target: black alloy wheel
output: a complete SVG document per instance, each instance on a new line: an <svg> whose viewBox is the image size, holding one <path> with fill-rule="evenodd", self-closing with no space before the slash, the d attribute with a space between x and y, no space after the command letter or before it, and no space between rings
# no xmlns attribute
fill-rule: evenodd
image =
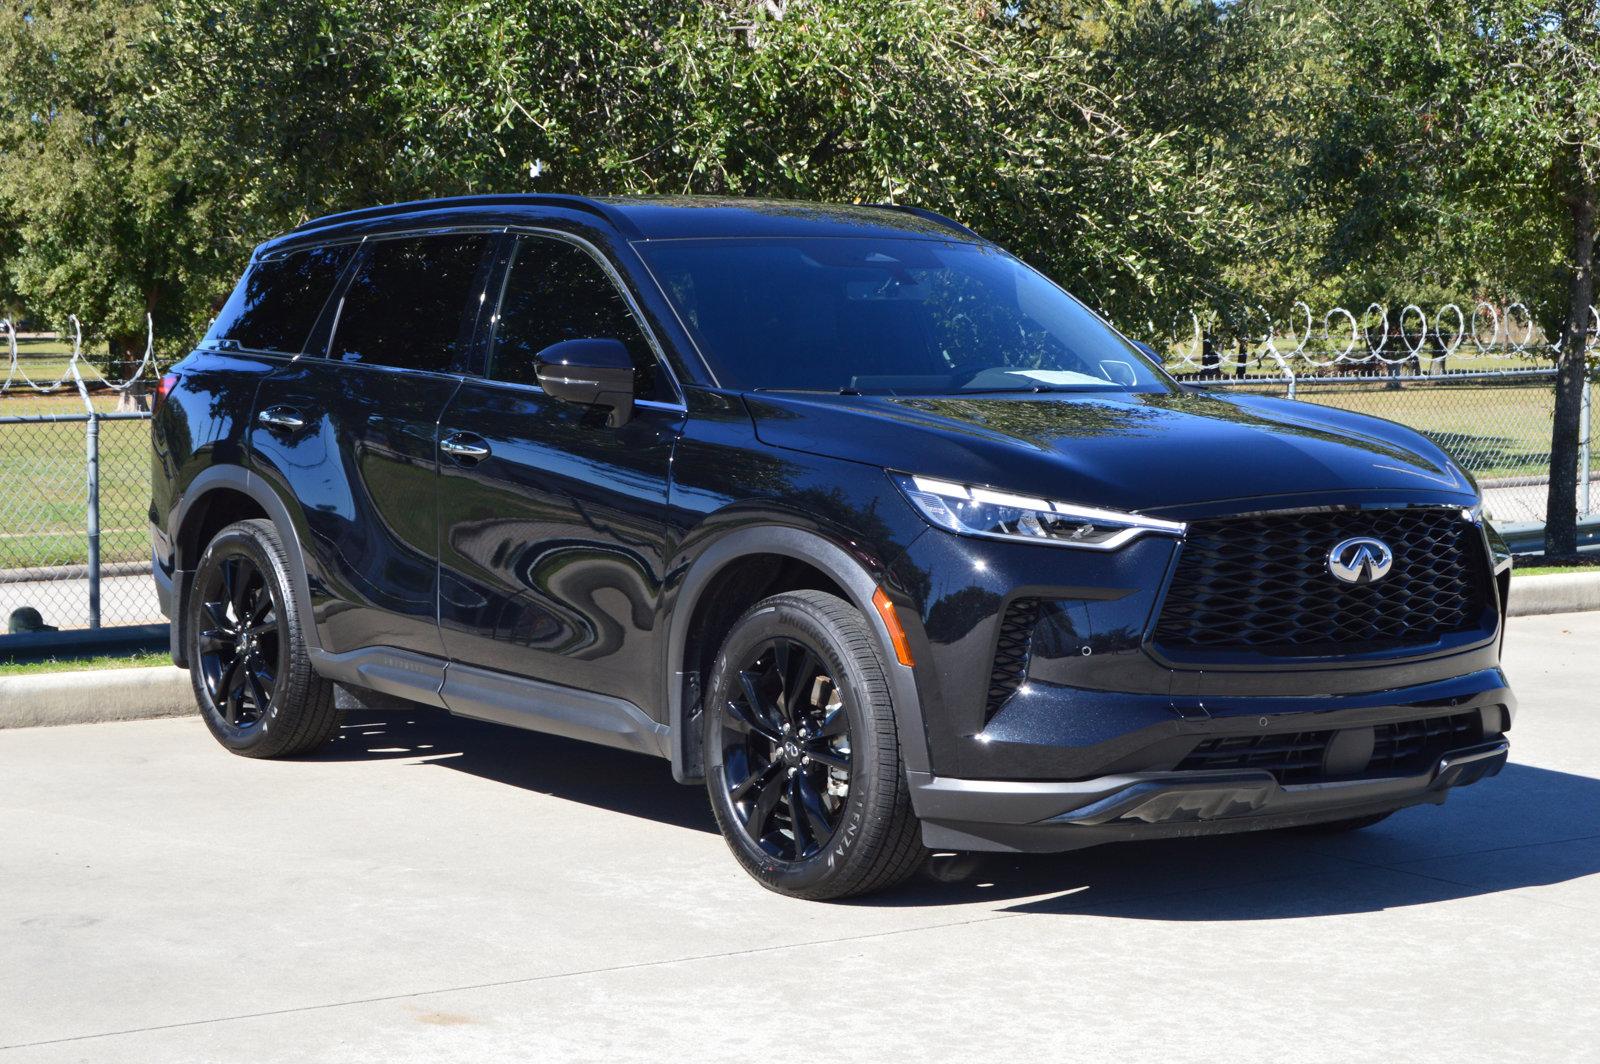
<svg viewBox="0 0 1600 1064"><path fill-rule="evenodd" d="M293 563L275 526L265 519L248 519L225 527L206 545L183 603L183 634L192 685L203 720L216 739L230 751L257 759L301 755L321 747L337 733L341 716L335 702L333 684L313 669L305 634L305 621L292 592Z"/></svg>
<svg viewBox="0 0 1600 1064"><path fill-rule="evenodd" d="M756 846L779 861L803 861L824 850L837 831L849 799L851 780L850 722L838 685L815 652L795 639L777 636L755 649L739 667L737 686L722 709L723 786L743 832Z"/></svg>
<svg viewBox="0 0 1600 1064"><path fill-rule="evenodd" d="M206 586L196 590L201 596L201 620L208 625L198 631L199 667L208 693L226 725L241 732L257 726L269 717L278 680L284 669L285 640L282 613L277 606L264 573L248 555L239 553L224 558L211 572Z"/></svg>
<svg viewBox="0 0 1600 1064"><path fill-rule="evenodd" d="M719 827L734 857L763 887L789 896L817 900L855 896L891 887L913 873L925 857L919 824L912 809L884 656L867 616L848 602L824 591L807 589L777 593L753 605L731 626L708 673L700 739L708 796Z"/></svg>

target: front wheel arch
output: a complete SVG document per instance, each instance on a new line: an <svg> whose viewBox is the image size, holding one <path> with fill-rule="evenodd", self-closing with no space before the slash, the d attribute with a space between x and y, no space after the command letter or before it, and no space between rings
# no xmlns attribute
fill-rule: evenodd
<svg viewBox="0 0 1600 1064"><path fill-rule="evenodd" d="M912 669L897 663L888 629L871 602L880 584L864 564L842 546L820 534L806 529L773 525L741 528L725 535L696 556L674 593L668 613L664 682L667 694L673 776L679 783L698 784L704 781L698 743L698 706L690 704L699 689L695 672L698 667L687 659L693 621L702 596L716 587L718 576L743 559L757 555L775 555L803 564L824 575L834 586L832 590L856 608L866 620L884 660L889 663L887 676L902 744L902 756L907 770L929 772L926 736L921 703Z"/></svg>

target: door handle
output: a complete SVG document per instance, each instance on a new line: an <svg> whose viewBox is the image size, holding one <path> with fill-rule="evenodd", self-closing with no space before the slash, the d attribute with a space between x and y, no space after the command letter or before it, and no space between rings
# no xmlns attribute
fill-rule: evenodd
<svg viewBox="0 0 1600 1064"><path fill-rule="evenodd" d="M294 430L304 427L304 420L295 409L285 406L273 406L261 410L258 414L257 419L260 424L270 427Z"/></svg>
<svg viewBox="0 0 1600 1064"><path fill-rule="evenodd" d="M459 459L478 460L491 455L491 449L477 437L470 434L457 432L446 436L440 441L440 448L444 453Z"/></svg>

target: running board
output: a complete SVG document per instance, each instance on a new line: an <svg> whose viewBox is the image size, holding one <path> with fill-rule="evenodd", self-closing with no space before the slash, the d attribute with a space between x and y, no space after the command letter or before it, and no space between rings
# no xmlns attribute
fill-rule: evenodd
<svg viewBox="0 0 1600 1064"><path fill-rule="evenodd" d="M340 654L312 651L312 661L319 674L331 680L441 708L460 716L581 740L654 756L669 757L669 728L650 719L638 706L624 699L480 668L392 647L371 647Z"/></svg>

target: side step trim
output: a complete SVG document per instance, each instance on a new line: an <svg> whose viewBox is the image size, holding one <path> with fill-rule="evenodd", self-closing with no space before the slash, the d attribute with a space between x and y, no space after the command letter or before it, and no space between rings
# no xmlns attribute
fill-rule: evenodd
<svg viewBox="0 0 1600 1064"><path fill-rule="evenodd" d="M651 720L638 706L624 699L447 661L425 654L389 647L368 647L340 654L311 650L314 669L327 679L449 710L456 715L582 740L659 757L670 757L670 727Z"/></svg>
<svg viewBox="0 0 1600 1064"><path fill-rule="evenodd" d="M447 668L442 694L445 707L457 715L583 740L659 757L670 757L669 728L650 720L643 711L627 700L450 662Z"/></svg>
<svg viewBox="0 0 1600 1064"><path fill-rule="evenodd" d="M442 708L446 706L440 694L444 681L446 663L441 659L411 651L379 646L336 654L308 647L310 659L317 673L327 679Z"/></svg>

